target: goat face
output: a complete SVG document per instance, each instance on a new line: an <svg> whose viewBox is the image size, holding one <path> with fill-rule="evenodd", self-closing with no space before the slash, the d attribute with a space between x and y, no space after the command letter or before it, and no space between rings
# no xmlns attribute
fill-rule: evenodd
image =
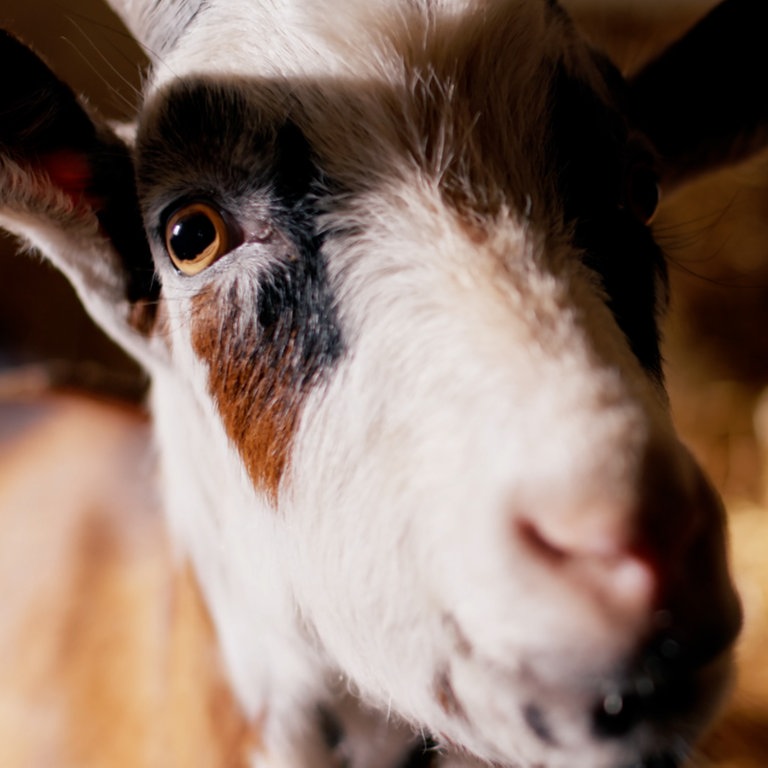
<svg viewBox="0 0 768 768"><path fill-rule="evenodd" d="M673 434L663 393L657 323L666 296L663 258L647 225L655 203L652 145L626 117L632 93L615 70L580 41L568 18L553 2L446 2L275 4L256 9L245 3L169 4L127 14L140 36L161 53L140 119L135 148L138 197L161 291L110 303L105 290L143 262L104 242L111 228L86 233L81 222L103 204L106 194L35 202L19 194L7 203L4 221L58 259L98 318L150 368L171 525L198 568L241 701L268 724L323 698L328 675L341 673L363 700L432 733L440 742L502 765L611 768L679 759L713 712L727 684L740 611L726 569L722 507L697 467ZM95 276L84 267L85 239L103 244L102 271ZM142 298L158 302L155 323L133 324ZM13 173L24 173L17 150Z"/></svg>

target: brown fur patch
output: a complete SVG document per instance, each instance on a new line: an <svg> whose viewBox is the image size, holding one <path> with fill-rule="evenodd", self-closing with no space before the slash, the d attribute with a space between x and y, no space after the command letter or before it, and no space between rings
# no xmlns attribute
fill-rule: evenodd
<svg viewBox="0 0 768 768"><path fill-rule="evenodd" d="M287 463L291 444L304 396L297 382L297 372L294 367L295 335L290 335L283 344L275 345L264 339L257 326L239 315L234 288L227 300L216 290L203 290L193 301L193 322L192 341L195 352L209 367L209 388L215 399L227 433L238 449L254 484L265 491L274 500Z"/></svg>

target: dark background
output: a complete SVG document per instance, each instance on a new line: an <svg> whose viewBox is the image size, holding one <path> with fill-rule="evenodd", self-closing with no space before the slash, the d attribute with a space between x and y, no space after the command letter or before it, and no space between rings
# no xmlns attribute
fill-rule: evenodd
<svg viewBox="0 0 768 768"><path fill-rule="evenodd" d="M762 495L762 451L753 427L753 412L768 381L768 241L768 154L754 161L708 177L664 202L656 223L657 235L669 256L673 293L672 311L666 324L667 371L675 416L682 431L723 491L758 500ZM131 398L141 397L145 381L138 370L91 324L63 279L37 256L19 255L11 238L0 234L0 366L17 371L19 365L42 367L58 382ZM130 119L137 101L145 60L115 16L96 0L2 0L0 22L36 48L59 74L110 118ZM632 71L713 4L715 0L571 0L565 3L598 46L607 50L626 71Z"/></svg>

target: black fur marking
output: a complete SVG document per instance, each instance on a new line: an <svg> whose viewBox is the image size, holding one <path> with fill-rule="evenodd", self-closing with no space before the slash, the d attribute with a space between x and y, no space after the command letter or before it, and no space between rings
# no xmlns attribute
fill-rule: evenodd
<svg viewBox="0 0 768 768"><path fill-rule="evenodd" d="M296 251L273 271L259 289L258 318L269 344L278 351L293 343L300 370L314 372L330 365L340 356L343 346L340 331L336 322L335 306L327 278L325 261L321 254L322 239L316 232L316 210L310 193L319 173L312 163L310 149L303 135L293 123L288 122L278 130L276 140L276 156L272 186L274 215L280 230L287 233Z"/></svg>
<svg viewBox="0 0 768 768"><path fill-rule="evenodd" d="M555 738L543 712L535 704L528 704L523 707L522 712L524 720L530 729L541 742L550 746L558 746L558 742Z"/></svg>
<svg viewBox="0 0 768 768"><path fill-rule="evenodd" d="M151 217L151 202L158 198L170 204L180 196L192 196L198 192L239 218L248 217L256 205L288 242L288 253L282 254L258 287L258 302L253 314L262 330L259 347L248 354L272 360L284 371L291 371L291 384L309 383L320 370L331 365L342 353L343 345L317 227L316 189L327 185L313 159L311 148L302 132L288 116L276 119L262 113L251 93L234 86L195 81L176 88L168 96L156 119L142 130L139 141L139 183ZM160 240L161 232L150 222Z"/></svg>
<svg viewBox="0 0 768 768"><path fill-rule="evenodd" d="M326 375L343 353L344 346L317 223L317 195L326 185L307 141L288 113L266 115L255 86L198 81L173 86L158 110L140 130L138 145L138 177L148 228L158 245L158 258L163 258L163 222L180 201L201 197L224 212L245 232L244 246L223 257L214 270L189 279L188 288L194 295L191 322L193 349L209 368L209 387L219 407L228 434L239 449L254 483L276 499L282 475L290 460L292 439L306 394ZM240 272L256 263L259 268L258 285L252 285Z"/></svg>
<svg viewBox="0 0 768 768"><path fill-rule="evenodd" d="M599 275L611 310L640 362L655 378L661 379L661 354L657 316L664 303L658 287L666 285L666 268L662 252L645 223L635 217L626 203L624 185L628 167L640 157L651 156L641 143L636 145L630 140L630 130L617 110L612 109L585 83L571 77L561 66L553 82L551 95L553 124L551 138L559 188L564 204L566 223L574 227L575 244L584 251L586 264ZM617 74L604 65L606 81L616 90L621 82Z"/></svg>

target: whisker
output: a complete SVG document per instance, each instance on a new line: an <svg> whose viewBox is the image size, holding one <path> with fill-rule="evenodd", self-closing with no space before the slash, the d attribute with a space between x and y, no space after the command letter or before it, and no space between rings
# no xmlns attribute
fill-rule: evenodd
<svg viewBox="0 0 768 768"><path fill-rule="evenodd" d="M714 211L669 224L665 227L654 227L654 236L664 252L667 262L671 268L709 284L724 287L739 287L752 278L750 274L731 268L730 274L724 274L722 268L718 275L706 274L703 270L695 268L707 265L719 266L727 261L723 259L723 253L730 251L729 236L719 229L729 213L733 210L736 200L735 195L728 203ZM701 248L695 253L684 253L695 248L698 243L706 244L706 248ZM720 231L719 237L714 236Z"/></svg>
<svg viewBox="0 0 768 768"><path fill-rule="evenodd" d="M66 12L62 9L64 15L82 31L81 27L75 23L74 19L77 18L93 27L103 30L110 34L106 37L119 38L127 42L141 52L142 58L153 62L155 68L162 66L167 68L168 66L160 52L134 37L130 31L126 30L122 24L117 25L100 21L96 18L75 12L67 7ZM146 67L112 41L111 45L123 61L137 65L139 70L139 79L142 83L142 87L136 88L130 81L126 81L139 100L143 97L143 84L145 79ZM126 80L118 71L117 74L121 79ZM172 75L178 74L171 70ZM93 41L89 40L92 46Z"/></svg>
<svg viewBox="0 0 768 768"><path fill-rule="evenodd" d="M70 18L70 22L88 44L99 59L106 66L108 70L116 76L123 85L127 86L136 100L132 101L119 89L115 86L99 67L85 53L75 41L66 36L62 36L62 40L68 44L88 67L110 91L111 95L116 96L129 111L132 116L138 109L141 93L131 81L122 73L118 69L99 48L80 24Z"/></svg>

